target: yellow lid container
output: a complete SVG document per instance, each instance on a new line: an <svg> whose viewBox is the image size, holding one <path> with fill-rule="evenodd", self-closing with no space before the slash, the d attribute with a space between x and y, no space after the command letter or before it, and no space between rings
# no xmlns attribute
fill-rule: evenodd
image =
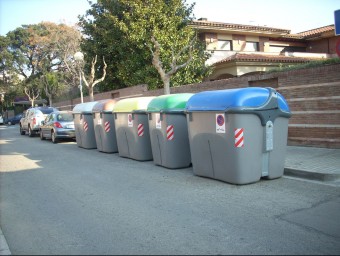
<svg viewBox="0 0 340 256"><path fill-rule="evenodd" d="M135 111L146 111L151 100L155 98L156 97L134 97L136 98L132 98L122 99L116 103L113 109L113 113L120 113L118 112L125 113L123 112L127 113Z"/></svg>

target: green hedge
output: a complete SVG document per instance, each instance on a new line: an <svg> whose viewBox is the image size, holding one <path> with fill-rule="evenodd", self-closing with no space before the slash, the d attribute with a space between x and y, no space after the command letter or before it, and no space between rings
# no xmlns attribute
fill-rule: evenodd
<svg viewBox="0 0 340 256"><path fill-rule="evenodd" d="M340 63L340 58L338 57L334 58L332 58L324 60L311 61L307 63L294 65L284 66L281 62L280 67L271 69L272 70L267 71L268 73L277 72L287 71L301 69L307 68L316 67L327 65Z"/></svg>

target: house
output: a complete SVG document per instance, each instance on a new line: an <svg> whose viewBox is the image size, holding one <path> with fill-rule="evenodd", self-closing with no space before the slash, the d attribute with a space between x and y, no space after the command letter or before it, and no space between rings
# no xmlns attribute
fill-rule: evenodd
<svg viewBox="0 0 340 256"><path fill-rule="evenodd" d="M207 60L206 64L213 67L213 72L206 80L216 80L255 74L261 73L277 67L288 65L298 64L328 58L336 57L336 42L340 36L335 36L334 29L334 25L326 26L295 34L291 34L289 30L264 26L259 26L214 22L209 21L202 17L201 19L191 22L191 26L197 29L199 37L206 44L206 50L211 53L211 57Z"/></svg>

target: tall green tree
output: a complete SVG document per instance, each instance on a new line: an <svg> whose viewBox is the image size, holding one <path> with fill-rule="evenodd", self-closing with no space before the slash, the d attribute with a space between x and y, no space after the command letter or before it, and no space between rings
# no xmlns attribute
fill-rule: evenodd
<svg viewBox="0 0 340 256"><path fill-rule="evenodd" d="M8 38L4 36L0 36L0 89L0 93L5 96L0 98L0 112L4 112L3 111L6 107L10 105L10 102L7 101L11 99L11 97L6 97L13 94L12 92L14 91L11 85L16 81L16 75L15 77L12 71L12 62L13 58L9 51L8 52L8 47L10 42Z"/></svg>
<svg viewBox="0 0 340 256"><path fill-rule="evenodd" d="M97 4L93 4L91 8L85 16L80 17L80 24L84 38L81 47L84 54L86 71L90 72L91 68L90 64L95 57L98 56L98 62L97 64L99 69L105 66L101 59L104 57L107 64L107 75L105 81L98 85L101 91L121 88L138 84L145 83L146 58L143 51L139 50L134 42L129 40L120 28L114 18L121 17L125 9L118 1L103 1L99 0Z"/></svg>
<svg viewBox="0 0 340 256"><path fill-rule="evenodd" d="M35 25L25 25L18 28L13 31L11 31L5 36L8 42L6 50L10 55L7 60L4 66L7 72L10 77L15 76L19 77L19 80L16 86L21 88L22 92L23 92L28 96L31 101L32 105L33 105L36 98L40 95L38 85L35 80L38 74L38 65L44 57L40 52L41 51L40 47L36 42L37 35L41 32L40 28Z"/></svg>
<svg viewBox="0 0 340 256"><path fill-rule="evenodd" d="M31 101L33 106L35 100L44 93L44 89L45 87L42 82L41 77L51 72L62 72L67 73L68 71L65 60L71 60L74 64L73 54L80 49L80 32L74 28L66 26L65 24L57 24L49 22L42 22L42 23L30 25L25 25L9 32L6 36L8 41L7 50L11 56L10 62L6 63L8 69L11 64L11 71L21 77L21 85L23 90ZM76 45L75 49L69 53L70 45ZM73 36L68 36L65 40L65 36L71 34Z"/></svg>
<svg viewBox="0 0 340 256"><path fill-rule="evenodd" d="M40 79L45 93L48 98L49 104L51 106L53 106L53 101L54 97L61 95L68 87L66 83L65 85L64 73L62 72L48 72L41 76Z"/></svg>
<svg viewBox="0 0 340 256"><path fill-rule="evenodd" d="M118 84L125 86L146 83L151 88L160 88L164 86L174 86L202 81L209 71L204 64L207 57L202 46L197 38L194 30L187 25L192 19L193 5L189 6L182 0L138 0L134 1L124 0L98 0L98 4L92 5L92 9L88 11L87 16L81 17L81 26L85 35L86 35L81 48L91 56L96 52L101 51L108 63L108 76L115 79Z"/></svg>
<svg viewBox="0 0 340 256"><path fill-rule="evenodd" d="M169 94L171 79L173 85L177 84L181 80L189 83L203 80L202 73L206 70L204 63L207 57L199 43L195 30L187 25L192 21L192 13L194 5L188 6L183 0L137 0L132 2L127 0L120 0L129 7L129 12L124 13L124 18L121 27L130 38L136 41L141 45L145 45L150 49L153 65L157 71L163 83L165 94Z"/></svg>

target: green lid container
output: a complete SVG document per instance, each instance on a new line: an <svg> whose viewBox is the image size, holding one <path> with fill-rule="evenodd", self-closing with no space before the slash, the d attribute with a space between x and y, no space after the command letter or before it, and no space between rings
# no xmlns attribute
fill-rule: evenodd
<svg viewBox="0 0 340 256"><path fill-rule="evenodd" d="M195 94L187 93L180 93L178 94L163 95L155 98L149 103L147 110L149 112L175 112L184 111L186 106L187 101Z"/></svg>
<svg viewBox="0 0 340 256"><path fill-rule="evenodd" d="M116 103L113 109L113 113L128 113L136 111L146 111L148 106L149 102L155 98L156 97L134 97L136 98L132 98L122 99Z"/></svg>

